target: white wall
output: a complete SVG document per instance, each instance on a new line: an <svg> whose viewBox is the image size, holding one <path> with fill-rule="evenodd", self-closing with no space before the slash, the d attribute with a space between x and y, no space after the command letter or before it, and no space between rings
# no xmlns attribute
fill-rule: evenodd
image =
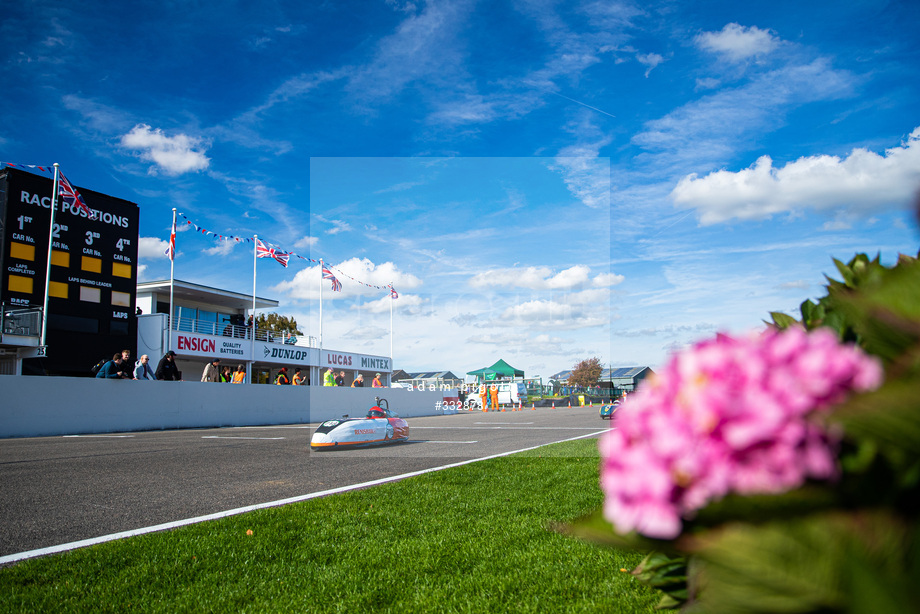
<svg viewBox="0 0 920 614"><path fill-rule="evenodd" d="M376 396L387 398L391 410L404 417L437 415L436 404L445 393L392 389L276 386L270 385L241 385L194 382L147 382L83 378L0 375L0 438L42 436L183 428L314 423L347 414L353 417L364 415Z"/></svg>

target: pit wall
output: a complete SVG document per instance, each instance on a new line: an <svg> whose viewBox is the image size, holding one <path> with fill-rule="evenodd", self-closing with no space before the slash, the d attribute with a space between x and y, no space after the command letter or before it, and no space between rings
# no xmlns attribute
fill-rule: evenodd
<svg viewBox="0 0 920 614"><path fill-rule="evenodd" d="M0 438L70 435L172 429L317 423L346 414L355 417L364 415L377 395L387 399L390 408L402 417L441 415L439 404L447 393L389 388L384 389L221 384L194 382L148 382L83 378L0 375Z"/></svg>

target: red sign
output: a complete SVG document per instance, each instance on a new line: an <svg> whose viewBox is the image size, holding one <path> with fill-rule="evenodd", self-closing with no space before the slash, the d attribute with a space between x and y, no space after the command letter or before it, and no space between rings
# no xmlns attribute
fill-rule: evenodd
<svg viewBox="0 0 920 614"><path fill-rule="evenodd" d="M331 365L348 366L352 366L352 356L339 354L334 354L330 352L327 355L327 364Z"/></svg>
<svg viewBox="0 0 920 614"><path fill-rule="evenodd" d="M177 349L181 351L183 350L195 352L210 353L215 353L216 347L215 341L211 339L198 337L189 337L180 334L178 337L178 345Z"/></svg>

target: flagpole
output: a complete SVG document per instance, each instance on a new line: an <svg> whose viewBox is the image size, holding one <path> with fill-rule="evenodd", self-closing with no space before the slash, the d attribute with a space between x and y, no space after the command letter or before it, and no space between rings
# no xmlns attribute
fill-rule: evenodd
<svg viewBox="0 0 920 614"><path fill-rule="evenodd" d="M319 349L321 354L323 346L323 279L324 263L321 257L320 262L321 275L320 286L320 299L319 322Z"/></svg>
<svg viewBox="0 0 920 614"><path fill-rule="evenodd" d="M395 300L392 293L393 289L392 282L389 286L390 290L390 349L391 367L392 369L393 353L393 340L394 336L393 319L393 304Z"/></svg>
<svg viewBox="0 0 920 614"><path fill-rule="evenodd" d="M257 260L257 253L258 239L256 234L253 239L253 300L251 314L252 321L251 334L251 347L249 367L250 383L253 381L254 371L255 346L256 326L255 314L256 306L256 282Z"/></svg>
<svg viewBox="0 0 920 614"><path fill-rule="evenodd" d="M170 275L170 292L169 309L168 326L167 351L172 350L174 346L172 341L173 335L173 328L175 327L174 304L174 264L176 255L175 238L177 218L177 208L172 208L172 225L170 241L171 256Z"/></svg>
<svg viewBox="0 0 920 614"><path fill-rule="evenodd" d="M50 218L48 248L43 308L42 315L42 324L40 342L40 347L44 348L46 344L47 323L48 319L50 279L52 262L52 255L54 232L54 227L55 211L57 206L58 186L59 164L54 162L53 192L50 211Z"/></svg>

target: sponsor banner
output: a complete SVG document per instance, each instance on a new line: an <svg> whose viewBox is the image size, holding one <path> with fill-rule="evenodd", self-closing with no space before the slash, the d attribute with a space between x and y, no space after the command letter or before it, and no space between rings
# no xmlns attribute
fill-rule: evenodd
<svg viewBox="0 0 920 614"><path fill-rule="evenodd" d="M241 360L249 360L250 350L250 342L242 339L230 339L225 337L213 336L203 334L176 332L175 350L179 355Z"/></svg>
<svg viewBox="0 0 920 614"><path fill-rule="evenodd" d="M260 362L268 362L289 365L310 366L316 364L316 356L317 350L306 347L287 345L270 344L262 342L255 342L254 359Z"/></svg>
<svg viewBox="0 0 920 614"><path fill-rule="evenodd" d="M266 343L257 341L253 346L251 340L195 333L177 332L175 339L175 350L179 356L214 358L231 361L250 361L305 367L317 365L324 369L329 366L346 371L359 371L392 372L391 360L385 357L356 354L325 350L321 352L317 349L299 346Z"/></svg>
<svg viewBox="0 0 920 614"><path fill-rule="evenodd" d="M338 370L373 371L384 373L383 372L392 372L392 365L391 360L387 357L346 353L328 350L323 350L321 354L320 367L325 370L328 366Z"/></svg>

